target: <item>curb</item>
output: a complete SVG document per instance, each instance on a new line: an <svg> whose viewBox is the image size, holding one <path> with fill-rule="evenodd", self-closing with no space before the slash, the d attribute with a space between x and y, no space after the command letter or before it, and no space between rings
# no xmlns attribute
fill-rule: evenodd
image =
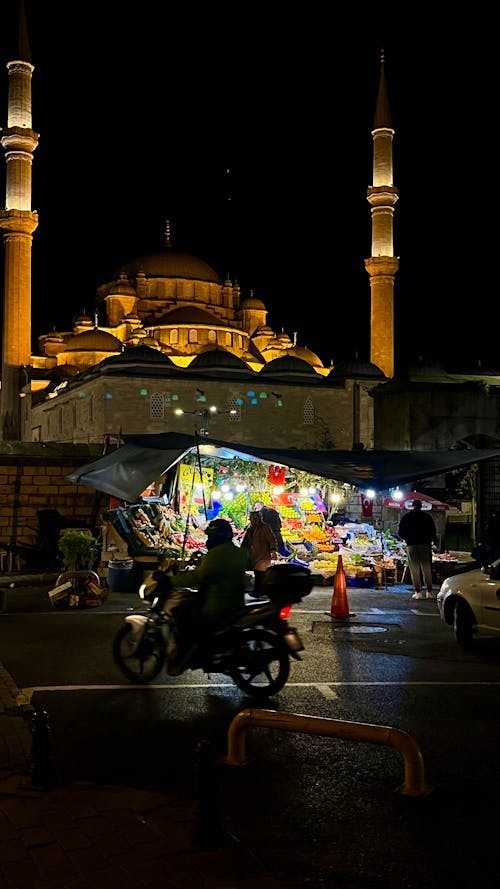
<svg viewBox="0 0 500 889"><path fill-rule="evenodd" d="M49 572L45 573L28 574L12 575L4 575L0 576L0 588L15 588L21 586L50 585L54 583L59 575L60 574L56 572Z"/></svg>

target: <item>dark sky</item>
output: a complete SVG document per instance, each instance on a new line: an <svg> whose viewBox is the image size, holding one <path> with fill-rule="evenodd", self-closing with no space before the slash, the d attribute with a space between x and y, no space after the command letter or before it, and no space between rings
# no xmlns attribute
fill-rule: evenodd
<svg viewBox="0 0 500 889"><path fill-rule="evenodd" d="M33 127L41 135L33 166L33 206L40 214L33 249L33 338L53 328L68 330L83 309L92 315L97 285L112 279L124 260L162 248L165 220L171 219L174 246L204 258L222 277L229 276L266 303L271 328L298 334L298 342L316 351L326 365L356 355L369 360L369 279L363 265L371 250L371 219L365 192L372 181L372 128L383 46L394 133L394 181L400 195L395 214L395 250L401 261L395 285L397 360L432 359L468 366L500 365L498 350L497 187L497 66L486 47L495 22L455 17L437 32L430 7L402 26L386 7L387 22L372 22L364 5L336 21L323 4L192 4L97 2L58 3L26 0L33 65ZM17 2L6 0L0 10L0 125L7 125L7 36ZM1 202L4 207L4 156L1 150Z"/></svg>

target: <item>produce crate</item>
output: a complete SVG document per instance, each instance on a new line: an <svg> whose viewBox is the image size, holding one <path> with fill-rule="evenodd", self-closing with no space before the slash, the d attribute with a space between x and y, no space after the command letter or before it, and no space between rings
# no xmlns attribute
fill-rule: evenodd
<svg viewBox="0 0 500 889"><path fill-rule="evenodd" d="M375 576L365 577L350 577L346 574L346 583L348 587L359 588L369 588L375 586Z"/></svg>

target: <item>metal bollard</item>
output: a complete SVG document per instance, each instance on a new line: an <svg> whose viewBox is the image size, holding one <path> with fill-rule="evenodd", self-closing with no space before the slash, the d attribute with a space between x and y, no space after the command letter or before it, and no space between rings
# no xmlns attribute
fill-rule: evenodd
<svg viewBox="0 0 500 889"><path fill-rule="evenodd" d="M30 773L33 787L40 790L47 790L55 785L55 777L53 765L52 752L51 730L48 718L48 713L44 710L36 710L32 719L32 746L31 750L32 756Z"/></svg>

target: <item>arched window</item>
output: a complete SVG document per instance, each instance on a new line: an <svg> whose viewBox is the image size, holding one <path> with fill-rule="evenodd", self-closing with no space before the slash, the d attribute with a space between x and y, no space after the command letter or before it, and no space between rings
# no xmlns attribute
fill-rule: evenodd
<svg viewBox="0 0 500 889"><path fill-rule="evenodd" d="M232 336L231 332L227 331L225 335L225 341L226 345L231 346L232 346Z"/></svg>
<svg viewBox="0 0 500 889"><path fill-rule="evenodd" d="M170 343L171 345L176 344L178 344L179 340L179 334L177 329L172 329L170 332Z"/></svg>
<svg viewBox="0 0 500 889"><path fill-rule="evenodd" d="M163 395L160 393L153 393L150 398L150 419L156 421L160 421L164 420L164 404L165 404Z"/></svg>
<svg viewBox="0 0 500 889"><path fill-rule="evenodd" d="M241 400L234 397L229 400L229 411L235 411L235 413L230 413L229 418L230 422L237 423L241 422Z"/></svg>
<svg viewBox="0 0 500 889"><path fill-rule="evenodd" d="M192 328L189 330L188 337L188 342L191 343L198 343L198 333L197 329Z"/></svg>
<svg viewBox="0 0 500 889"><path fill-rule="evenodd" d="M304 402L303 409L303 421L304 425L314 425L315 413L313 404L312 400L309 396Z"/></svg>
<svg viewBox="0 0 500 889"><path fill-rule="evenodd" d="M211 343L215 343L216 341L216 331L212 330L209 330L208 333L208 342Z"/></svg>

